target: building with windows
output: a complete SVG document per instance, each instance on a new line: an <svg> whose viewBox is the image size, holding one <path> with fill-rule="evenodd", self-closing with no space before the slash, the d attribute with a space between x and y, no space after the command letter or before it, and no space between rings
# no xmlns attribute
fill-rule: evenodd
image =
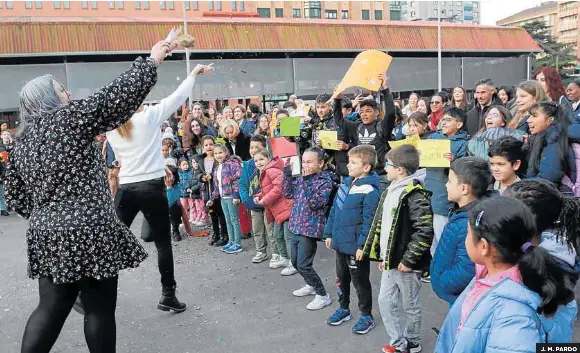
<svg viewBox="0 0 580 353"><path fill-rule="evenodd" d="M523 10L506 18L500 20L495 23L499 26L515 26L520 27L527 23L535 21L542 21L550 28L552 36L557 36L558 34L557 18L558 8L558 3L555 1L547 1L538 6Z"/></svg>
<svg viewBox="0 0 580 353"><path fill-rule="evenodd" d="M258 15L263 18L296 18L342 20L371 20L388 21L390 18L389 2L385 1L282 1L257 1L256 4Z"/></svg>
<svg viewBox="0 0 580 353"><path fill-rule="evenodd" d="M442 21L456 23L479 24L481 23L480 1L400 1L401 9L401 19L412 21L437 21L438 17L438 10L440 13L440 17Z"/></svg>

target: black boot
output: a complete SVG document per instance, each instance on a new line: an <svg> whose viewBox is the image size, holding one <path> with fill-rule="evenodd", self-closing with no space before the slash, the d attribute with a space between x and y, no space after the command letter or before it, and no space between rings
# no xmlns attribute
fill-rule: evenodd
<svg viewBox="0 0 580 353"><path fill-rule="evenodd" d="M223 246L229 243L229 238L227 234L226 235L222 235L221 239L213 245L217 247Z"/></svg>
<svg viewBox="0 0 580 353"><path fill-rule="evenodd" d="M212 237L209 243L210 246L217 246L216 244L218 243L220 238L219 233L214 231L212 235Z"/></svg>
<svg viewBox="0 0 580 353"><path fill-rule="evenodd" d="M172 238L174 242L178 242L182 240L182 237L178 230L176 230L174 229L172 233Z"/></svg>
<svg viewBox="0 0 580 353"><path fill-rule="evenodd" d="M164 311L168 311L172 310L176 313L180 313L186 311L186 304L178 301L175 294L175 287L163 287L162 292L162 296L157 307L160 310Z"/></svg>

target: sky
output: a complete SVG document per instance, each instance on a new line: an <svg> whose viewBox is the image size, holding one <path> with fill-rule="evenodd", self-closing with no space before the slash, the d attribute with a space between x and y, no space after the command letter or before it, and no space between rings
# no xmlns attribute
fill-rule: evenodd
<svg viewBox="0 0 580 353"><path fill-rule="evenodd" d="M481 10L482 25L496 25L496 21L510 16L525 9L536 6L545 1L527 0L481 0L480 4Z"/></svg>

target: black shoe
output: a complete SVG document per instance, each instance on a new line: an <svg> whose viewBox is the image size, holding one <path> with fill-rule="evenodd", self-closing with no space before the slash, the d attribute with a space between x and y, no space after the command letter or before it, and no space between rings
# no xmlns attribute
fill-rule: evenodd
<svg viewBox="0 0 580 353"><path fill-rule="evenodd" d="M249 239L253 236L252 235L251 233L244 233L246 234L242 234L241 238L244 239Z"/></svg>
<svg viewBox="0 0 580 353"><path fill-rule="evenodd" d="M423 348L419 345L421 344L415 344L409 341L407 341L407 351L410 353L420 353L422 349Z"/></svg>
<svg viewBox="0 0 580 353"><path fill-rule="evenodd" d="M171 310L176 313L180 313L186 311L186 304L179 302L175 295L175 287L169 288L163 288L162 292L162 296L157 307L160 310L165 311L169 311Z"/></svg>
<svg viewBox="0 0 580 353"><path fill-rule="evenodd" d="M182 237L179 232L175 232L172 234L172 238L174 242L178 242L182 240Z"/></svg>
<svg viewBox="0 0 580 353"><path fill-rule="evenodd" d="M2 211L0 211L0 215L4 216L8 216L10 215L8 211L4 210Z"/></svg>
<svg viewBox="0 0 580 353"><path fill-rule="evenodd" d="M228 243L228 239L222 238L213 245L216 247L218 247L226 245Z"/></svg>
<svg viewBox="0 0 580 353"><path fill-rule="evenodd" d="M79 294L77 297L73 306L73 310L77 312L79 314L84 316L85 314L84 306L81 300L80 293Z"/></svg>

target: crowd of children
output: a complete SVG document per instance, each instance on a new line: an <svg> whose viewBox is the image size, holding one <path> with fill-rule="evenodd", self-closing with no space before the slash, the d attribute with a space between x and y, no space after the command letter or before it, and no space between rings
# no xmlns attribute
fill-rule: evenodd
<svg viewBox="0 0 580 353"><path fill-rule="evenodd" d="M480 117L466 111L465 96L454 97L454 106L443 107L447 99L442 92L433 95L431 111L420 111L421 99L414 94L415 111L398 109L382 74L381 103L368 99L321 96L316 102L316 113L302 117L301 134L309 144L300 147L300 170L297 174L285 159L273 155L267 140L279 136L279 120L301 110L294 100L277 111L277 117L240 106L215 115L212 121L196 116L187 154L178 149L184 134L166 127L162 149L167 165L174 173L175 180L167 185L170 210L177 205L187 212L190 225L204 228L211 217L212 236L209 244L230 255L243 251L241 240L244 209L248 211L256 254L251 261L257 264L269 260L268 267L282 270L281 275L300 274L306 284L292 293L296 297L314 296L306 309L319 310L333 303L313 264L320 241L335 252L338 305L326 322L335 327L353 318L350 305L351 282L357 294L360 316L351 331L364 335L377 325L372 311L371 262L377 262L381 277L378 298L379 313L390 341L381 351L420 353L422 305L419 294L422 282L431 283L434 293L450 306L438 338L435 352L484 352L486 346L500 352L535 352L535 342L571 342L577 307L573 290L580 274L579 250L580 202L574 196L576 169L573 141L576 123L564 104L542 101L531 105L517 117L525 116L527 132L515 133L506 127L512 118L508 109L479 101ZM420 168L420 152L410 144L391 149L388 142L405 135L450 140L449 168ZM338 130L337 151L320 148L319 130ZM211 125L221 136L198 136L196 131L208 132ZM491 84L488 79L477 85L481 96ZM467 124L482 126L472 137L468 132Z"/></svg>

